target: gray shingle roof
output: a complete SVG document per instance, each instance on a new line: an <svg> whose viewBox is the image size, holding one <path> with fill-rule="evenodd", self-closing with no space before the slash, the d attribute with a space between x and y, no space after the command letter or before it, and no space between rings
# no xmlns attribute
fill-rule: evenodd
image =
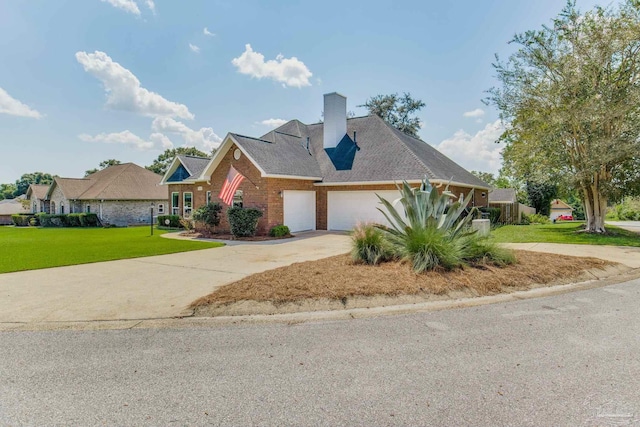
<svg viewBox="0 0 640 427"><path fill-rule="evenodd" d="M509 203L515 203L517 200L516 191L512 188L497 188L490 191L488 197L489 195L489 202L492 203L504 202Z"/></svg>
<svg viewBox="0 0 640 427"><path fill-rule="evenodd" d="M236 134L231 134L238 143L260 166L267 174L319 178L323 176L317 161L314 158L306 149L306 139L277 132L270 132L267 137L271 140L254 138L244 136Z"/></svg>
<svg viewBox="0 0 640 427"><path fill-rule="evenodd" d="M351 143L355 132L358 149L348 169L336 168L336 164L323 147L323 123L305 125L295 119L257 139L244 137L238 141L267 173L274 174L323 177L322 183L418 180L426 178L457 182L477 187L489 187L488 185L423 141L404 134L389 125L380 118L374 115L347 119L347 133ZM309 137L311 157L307 152L305 147L307 137ZM343 140L340 145L349 143Z"/></svg>
<svg viewBox="0 0 640 427"><path fill-rule="evenodd" d="M190 173L190 179L199 177L209 162L211 158L207 158L192 156L182 155L178 155L177 157Z"/></svg>

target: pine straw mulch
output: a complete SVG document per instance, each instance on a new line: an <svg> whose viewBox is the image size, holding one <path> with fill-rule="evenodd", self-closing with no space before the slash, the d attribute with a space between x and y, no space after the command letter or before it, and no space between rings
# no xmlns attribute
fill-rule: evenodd
<svg viewBox="0 0 640 427"><path fill-rule="evenodd" d="M370 266L354 263L348 254L341 255L319 260L299 263L252 275L231 284L223 286L212 293L193 302L191 308L201 309L207 306L220 306L245 301L270 302L276 305L315 299L342 300L353 297L420 295L444 295L461 291L474 296L481 296L526 289L536 286L560 283L569 283L571 279L584 277L586 270L603 269L616 264L605 260L523 251L516 251L517 264L501 268L490 266L471 267L451 272L437 271L416 275L407 264L396 262L385 263L379 266Z"/></svg>

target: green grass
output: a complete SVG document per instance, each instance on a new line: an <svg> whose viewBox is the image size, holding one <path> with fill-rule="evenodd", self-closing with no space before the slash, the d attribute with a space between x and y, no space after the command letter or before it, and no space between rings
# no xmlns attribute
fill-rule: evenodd
<svg viewBox="0 0 640 427"><path fill-rule="evenodd" d="M224 244L209 242L198 242L170 239L159 237L167 231L155 230L154 236L150 236L150 227L112 228L36 228L0 227L0 273L28 270L105 261L175 253L218 247Z"/></svg>
<svg viewBox="0 0 640 427"><path fill-rule="evenodd" d="M575 244L630 246L640 247L640 235L620 228L608 225L606 227L608 233L604 235L577 232L583 228L583 223L579 222L568 222L568 223L525 225L509 225L496 228L492 233L493 238L498 242L503 243L552 243Z"/></svg>

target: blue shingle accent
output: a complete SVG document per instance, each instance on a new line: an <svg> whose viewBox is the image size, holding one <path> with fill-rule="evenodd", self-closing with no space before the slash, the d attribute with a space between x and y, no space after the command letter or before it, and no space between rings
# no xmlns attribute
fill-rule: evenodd
<svg viewBox="0 0 640 427"><path fill-rule="evenodd" d="M335 148L327 148L325 151L333 164L336 170L352 170L356 152L360 149L348 135L345 135Z"/></svg>
<svg viewBox="0 0 640 427"><path fill-rule="evenodd" d="M178 168L176 170L167 181L168 182L178 182L182 181L186 179L191 175L181 163Z"/></svg>

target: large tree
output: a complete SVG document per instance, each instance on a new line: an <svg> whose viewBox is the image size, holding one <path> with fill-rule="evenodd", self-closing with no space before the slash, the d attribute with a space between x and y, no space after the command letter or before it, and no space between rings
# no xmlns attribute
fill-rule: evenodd
<svg viewBox="0 0 640 427"><path fill-rule="evenodd" d="M626 0L616 8L597 8L582 14L571 0L551 25L517 35L511 41L519 47L505 63L498 59L494 65L501 87L491 89L486 102L498 106L502 120L509 124L501 139L507 144L504 153L505 166L528 181L561 183L565 182L579 191L584 203L587 223L586 230L590 232L603 232L607 200L617 200L626 195L640 194L640 0Z"/></svg>
<svg viewBox="0 0 640 427"><path fill-rule="evenodd" d="M177 147L179 148L167 149L156 158L151 165L145 167L147 169L159 174L163 175L166 171L176 155L184 155L202 157L208 157L207 154L194 147ZM216 149L213 149L211 155L215 153Z"/></svg>
<svg viewBox="0 0 640 427"><path fill-rule="evenodd" d="M396 93L388 95L377 95L370 98L363 104L357 107L366 107L370 114L377 115L391 125L404 133L417 138L419 129L421 128L421 123L418 117L413 116L426 104L422 101L411 97L410 93L404 93L401 97Z"/></svg>
<svg viewBox="0 0 640 427"><path fill-rule="evenodd" d="M121 161L114 159L109 159L103 161L99 163L99 167L95 168L85 171L85 177L86 177L94 173L104 169L108 167L121 164Z"/></svg>

